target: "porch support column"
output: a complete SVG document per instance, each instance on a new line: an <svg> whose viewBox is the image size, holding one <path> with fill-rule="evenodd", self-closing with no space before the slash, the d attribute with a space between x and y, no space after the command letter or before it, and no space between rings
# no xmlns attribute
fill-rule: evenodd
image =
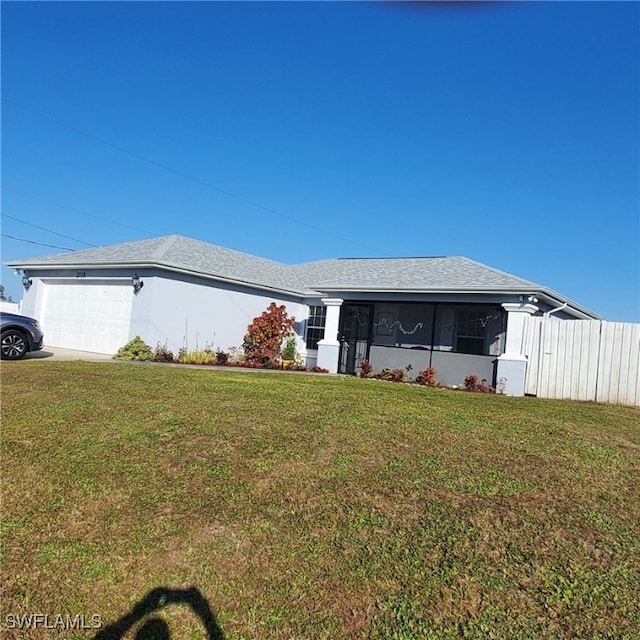
<svg viewBox="0 0 640 640"><path fill-rule="evenodd" d="M505 347L505 352L497 358L497 364L496 381L504 380L504 394L512 396L524 396L525 380L527 365L527 358L523 353L523 345L525 318L538 311L538 307L532 304L520 303L505 303L501 305L507 313L507 323Z"/></svg>
<svg viewBox="0 0 640 640"><path fill-rule="evenodd" d="M336 373L338 370L338 365L340 344L337 338L338 334L340 309L344 300L336 298L325 298L321 300L326 308L326 318L324 336L318 343L317 366L327 369L331 373Z"/></svg>

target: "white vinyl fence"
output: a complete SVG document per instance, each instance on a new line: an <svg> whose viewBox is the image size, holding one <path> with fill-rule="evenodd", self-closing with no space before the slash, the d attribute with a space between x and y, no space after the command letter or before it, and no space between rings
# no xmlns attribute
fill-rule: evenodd
<svg viewBox="0 0 640 640"><path fill-rule="evenodd" d="M16 303L10 302L0 301L0 311L19 314L21 313L21 303Z"/></svg>
<svg viewBox="0 0 640 640"><path fill-rule="evenodd" d="M624 404L640 406L640 324L610 322L594 320L559 320L555 318L529 317L526 321L523 343L523 354L529 357L525 382L525 393L545 398L570 399Z"/></svg>

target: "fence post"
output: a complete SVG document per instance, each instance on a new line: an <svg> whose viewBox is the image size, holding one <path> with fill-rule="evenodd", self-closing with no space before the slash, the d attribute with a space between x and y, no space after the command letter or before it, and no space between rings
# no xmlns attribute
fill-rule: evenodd
<svg viewBox="0 0 640 640"><path fill-rule="evenodd" d="M496 377L498 384L502 379L505 395L520 396L524 395L527 362L527 358L523 353L523 345L525 322L526 318L538 311L538 307L532 304L524 303L505 303L501 305L507 313L507 323L505 347L504 353L498 357Z"/></svg>

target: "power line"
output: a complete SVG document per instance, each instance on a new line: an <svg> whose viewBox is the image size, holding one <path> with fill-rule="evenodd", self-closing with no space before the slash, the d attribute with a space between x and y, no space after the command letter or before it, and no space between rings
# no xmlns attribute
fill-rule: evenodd
<svg viewBox="0 0 640 640"><path fill-rule="evenodd" d="M21 223L52 234L61 237L83 244L87 245L91 247L97 247L98 245L86 242L70 236L65 235L43 227L39 226L16 217L1 212L0 216L17 221Z"/></svg>
<svg viewBox="0 0 640 640"><path fill-rule="evenodd" d="M2 190L20 195L49 205L58 207L69 211L100 220L119 226L141 232L150 236L156 235L148 230L146 230L122 223L81 210L54 202L16 190L2 186Z"/></svg>
<svg viewBox="0 0 640 640"><path fill-rule="evenodd" d="M47 247L69 251L75 251L75 249L54 245L43 243L38 242L17 237L2 233L0 233L0 236L18 241Z"/></svg>
<svg viewBox="0 0 640 640"><path fill-rule="evenodd" d="M2 96L2 100L69 130L117 150L130 156L205 187L287 220L306 227L312 230L358 246L381 255L386 255L379 251L355 241L351 238L347 238L333 232L315 226L299 219L258 203L216 186L210 183L175 169L108 141L50 116L9 99Z"/></svg>

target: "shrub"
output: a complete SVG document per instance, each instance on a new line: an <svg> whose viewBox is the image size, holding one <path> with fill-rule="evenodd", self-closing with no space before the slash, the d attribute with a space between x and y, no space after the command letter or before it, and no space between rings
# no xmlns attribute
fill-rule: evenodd
<svg viewBox="0 0 640 640"><path fill-rule="evenodd" d="M487 383L486 379L483 378L478 386L477 391L481 392L482 393L491 393L495 394L496 393L496 389L492 386L488 384Z"/></svg>
<svg viewBox="0 0 640 640"><path fill-rule="evenodd" d="M218 348L215 353L215 364L217 365L224 366L229 364L230 354Z"/></svg>
<svg viewBox="0 0 640 640"><path fill-rule="evenodd" d="M384 367L375 377L381 380L389 381L394 382L405 382L407 378L405 370L401 369L396 369L390 370Z"/></svg>
<svg viewBox="0 0 640 640"><path fill-rule="evenodd" d="M189 351L182 347L178 353L177 362L184 364L213 365L216 361L216 357L213 351L208 348L201 350Z"/></svg>
<svg viewBox="0 0 640 640"><path fill-rule="evenodd" d="M311 370L312 372L319 373L329 373L329 370L325 368L321 367L320 367L316 365Z"/></svg>
<svg viewBox="0 0 640 640"><path fill-rule="evenodd" d="M308 370L307 366L299 362L295 361L289 361L284 367L285 370L294 371L308 371Z"/></svg>
<svg viewBox="0 0 640 640"><path fill-rule="evenodd" d="M484 378L479 381L477 375L473 374L465 377L464 382L464 386L466 391L472 392L491 393L495 393L495 388L487 384L487 380Z"/></svg>
<svg viewBox="0 0 640 640"><path fill-rule="evenodd" d="M269 368L280 366L282 345L286 338L291 336L295 317L289 317L284 305L277 306L273 301L266 310L249 324L243 343L243 347L245 358L249 363Z"/></svg>
<svg viewBox="0 0 640 640"><path fill-rule="evenodd" d="M260 362L254 361L245 360L241 360L237 362L237 366L239 367L246 368L261 368L264 366L259 363Z"/></svg>
<svg viewBox="0 0 640 640"><path fill-rule="evenodd" d="M153 358L153 352L150 346L145 343L139 336L136 336L122 347L118 351L112 358L118 360L137 361L151 361Z"/></svg>
<svg viewBox="0 0 640 640"><path fill-rule="evenodd" d="M172 351L168 349L167 345L162 345L158 342L153 352L152 359L154 362L158 362L173 363L175 360L174 355Z"/></svg>
<svg viewBox="0 0 640 640"><path fill-rule="evenodd" d="M373 367L367 359L362 359L360 363L361 373L361 377L366 378L371 378L373 375Z"/></svg>
<svg viewBox="0 0 640 640"><path fill-rule="evenodd" d="M431 367L419 372L416 378L416 382L422 385L432 387L437 387L441 385L436 378L437 372L435 368Z"/></svg>
<svg viewBox="0 0 640 640"><path fill-rule="evenodd" d="M282 351L282 359L294 362L297 361L297 357L298 355L296 345L296 340L294 336L288 338Z"/></svg>
<svg viewBox="0 0 640 640"><path fill-rule="evenodd" d="M477 388L478 384L478 376L474 374L465 377L464 382L464 387L466 391L474 392Z"/></svg>

